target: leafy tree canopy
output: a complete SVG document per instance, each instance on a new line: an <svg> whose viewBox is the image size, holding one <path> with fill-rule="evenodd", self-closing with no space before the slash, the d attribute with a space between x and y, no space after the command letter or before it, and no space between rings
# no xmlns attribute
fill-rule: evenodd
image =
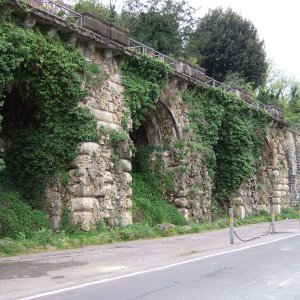
<svg viewBox="0 0 300 300"><path fill-rule="evenodd" d="M183 50L183 46L192 30L195 21L194 17L195 9L190 6L186 0L151 0L144 2L140 0L136 1L131 0L127 0L123 9L122 16L127 24L133 38L152 47L161 52L177 56L181 54Z"/></svg>
<svg viewBox="0 0 300 300"><path fill-rule="evenodd" d="M258 92L257 99L261 102L270 105L276 106L282 109L286 118L291 121L296 123L300 123L300 82L293 78L288 76L281 70L277 68L272 61L268 62L267 78L265 84L259 87Z"/></svg>
<svg viewBox="0 0 300 300"><path fill-rule="evenodd" d="M229 71L242 74L247 82L251 82L256 87L264 83L266 70L267 69L266 56L264 48L264 42L259 39L257 31L252 23L230 9L224 11L220 8L209 11L205 17L199 20L196 30L191 34L189 46L190 53L201 61L204 68L206 68L208 75L223 82Z"/></svg>

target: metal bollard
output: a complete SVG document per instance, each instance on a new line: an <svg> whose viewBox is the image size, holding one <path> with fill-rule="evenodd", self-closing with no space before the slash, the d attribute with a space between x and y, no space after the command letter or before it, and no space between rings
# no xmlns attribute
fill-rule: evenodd
<svg viewBox="0 0 300 300"><path fill-rule="evenodd" d="M233 212L233 208L230 208L229 211L229 215L230 231L230 244L234 244L234 221Z"/></svg>
<svg viewBox="0 0 300 300"><path fill-rule="evenodd" d="M271 222L272 232L270 233L274 234L276 233L275 230L275 217L274 208L272 204L271 209L271 216L272 220Z"/></svg>

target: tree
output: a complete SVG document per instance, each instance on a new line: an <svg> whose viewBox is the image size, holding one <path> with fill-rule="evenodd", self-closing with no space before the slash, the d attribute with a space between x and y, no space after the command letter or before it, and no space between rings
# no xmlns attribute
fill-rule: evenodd
<svg viewBox="0 0 300 300"><path fill-rule="evenodd" d="M285 118L292 122L300 123L300 82L293 78L288 76L281 70L277 68L275 64L271 60L268 63L267 77L266 82L263 86L260 86L258 90L257 100L264 103L268 105L274 105L281 108L284 114Z"/></svg>
<svg viewBox="0 0 300 300"><path fill-rule="evenodd" d="M290 86L290 90L289 99L288 105L285 112L285 116L288 120L296 123L300 123L300 82L294 81L293 81Z"/></svg>
<svg viewBox="0 0 300 300"><path fill-rule="evenodd" d="M290 88L292 84L293 80L286 75L282 70L278 69L276 65L270 60L268 62L268 66L266 74L266 80L264 84L259 87L258 91L258 95L257 97L258 101L262 102L268 105L275 105L284 108L290 100Z"/></svg>
<svg viewBox="0 0 300 300"><path fill-rule="evenodd" d="M191 31L195 21L193 15L195 11L188 3L186 0L165 0L161 1L157 0L150 0L146 2L133 0L127 0L123 9L122 16L126 23L130 31L131 36L135 39L161 52L178 56L182 53L184 45Z"/></svg>
<svg viewBox="0 0 300 300"><path fill-rule="evenodd" d="M115 4L113 4L112 0L110 0L110 2L109 6L103 4L97 0L77 0L79 1L75 3L74 7L75 11L79 12L80 13L85 12L89 12L101 17L102 17L110 21L112 21L120 25L124 25L120 17L116 11Z"/></svg>
<svg viewBox="0 0 300 300"><path fill-rule="evenodd" d="M169 14L163 14L159 12L154 11L150 11L146 13L140 13L138 18L136 22L132 22L129 26L130 33L134 38L140 42L144 43L158 51L167 54L176 54L180 53L181 49L181 40L179 32L179 25L176 19L173 15Z"/></svg>
<svg viewBox="0 0 300 300"><path fill-rule="evenodd" d="M207 71L208 75L220 81L224 81L226 76L229 71L241 74L245 77L246 81L252 83L256 87L264 83L266 70L267 69L266 56L264 48L264 42L259 40L258 34L256 29L250 21L243 18L238 14L229 9L224 11L220 8L209 11L205 17L199 20L196 30L190 36L189 50L192 55L198 58L199 61L202 61L202 65Z"/></svg>

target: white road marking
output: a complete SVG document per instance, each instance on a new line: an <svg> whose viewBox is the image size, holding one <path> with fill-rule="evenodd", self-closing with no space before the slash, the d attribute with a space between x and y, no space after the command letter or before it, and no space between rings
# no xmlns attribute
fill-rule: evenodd
<svg viewBox="0 0 300 300"><path fill-rule="evenodd" d="M287 247L289 248L282 248L279 250L283 251L287 251L287 252L291 250L291 248Z"/></svg>
<svg viewBox="0 0 300 300"><path fill-rule="evenodd" d="M260 246L268 244L298 236L300 236L300 234L295 234L290 236L279 238L275 240L268 241L261 243L240 248L226 251L197 258L192 259L172 264L165 266L154 268L142 271L127 274L106 279L95 281L74 286L60 289L52 291L42 293L19 299L22 300L26 300L37 299L43 297L78 289L90 286L104 283L118 280L131 277L158 271L167 269L186 264L206 259L226 254L240 251Z"/></svg>

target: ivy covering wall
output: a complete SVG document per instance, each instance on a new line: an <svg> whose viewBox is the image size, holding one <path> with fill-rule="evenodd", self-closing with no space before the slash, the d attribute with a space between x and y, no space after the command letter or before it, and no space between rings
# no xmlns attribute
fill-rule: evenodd
<svg viewBox="0 0 300 300"><path fill-rule="evenodd" d="M259 170L262 144L265 136L269 117L264 111L251 109L247 104L233 95L222 91L223 90L207 87L189 88L183 95L183 99L187 104L189 108L189 118L191 129L195 134L193 143L198 143L198 148L203 152L203 160L209 170L210 175L213 179L213 193L216 200L223 202L227 202L232 193L239 188L242 182L247 180Z"/></svg>
<svg viewBox="0 0 300 300"><path fill-rule="evenodd" d="M233 95L216 88L195 86L183 92L182 98L188 107L189 126L184 130L188 137L176 142L173 146L184 148L188 147L193 151L201 151L203 163L207 166L210 175L213 180L213 199L223 204L228 203L230 196L238 189L240 185L258 171L260 166L261 147L264 139L269 118L265 112L252 110L247 104ZM125 90L126 105L133 120L133 129L139 128L144 119L155 106L156 101L166 83L170 69L167 65L152 58L144 57L126 56L122 70L123 82ZM133 197L134 205L141 203L134 192ZM139 149L135 161L135 166L139 153L143 150ZM137 178L141 182L141 177ZM139 167L134 170L142 169ZM162 194L161 189L158 193Z"/></svg>
<svg viewBox="0 0 300 300"><path fill-rule="evenodd" d="M122 67L122 75L125 97L125 105L129 112L133 122L133 129L136 129L140 127L145 117L151 110L155 108L155 103L158 99L163 88L167 83L170 67L165 63L149 57L147 56L124 56L124 63ZM126 127L129 115L125 114L123 122L125 129Z"/></svg>
<svg viewBox="0 0 300 300"><path fill-rule="evenodd" d="M83 85L84 78L87 71L87 64L81 55L73 49L66 47L57 37L51 38L44 35L37 30L25 29L15 24L16 22L2 20L0 24L0 96L5 105L5 101L11 101L10 92L16 88L20 90L21 98L16 109L24 111L17 121L19 125L14 130L13 135L9 137L11 144L6 153L6 169L25 199L32 207L43 207L43 202L45 185L55 173L65 174L69 162L76 157L76 150L79 143L85 141L97 141L97 134L95 120L88 110L77 106L86 94Z"/></svg>

